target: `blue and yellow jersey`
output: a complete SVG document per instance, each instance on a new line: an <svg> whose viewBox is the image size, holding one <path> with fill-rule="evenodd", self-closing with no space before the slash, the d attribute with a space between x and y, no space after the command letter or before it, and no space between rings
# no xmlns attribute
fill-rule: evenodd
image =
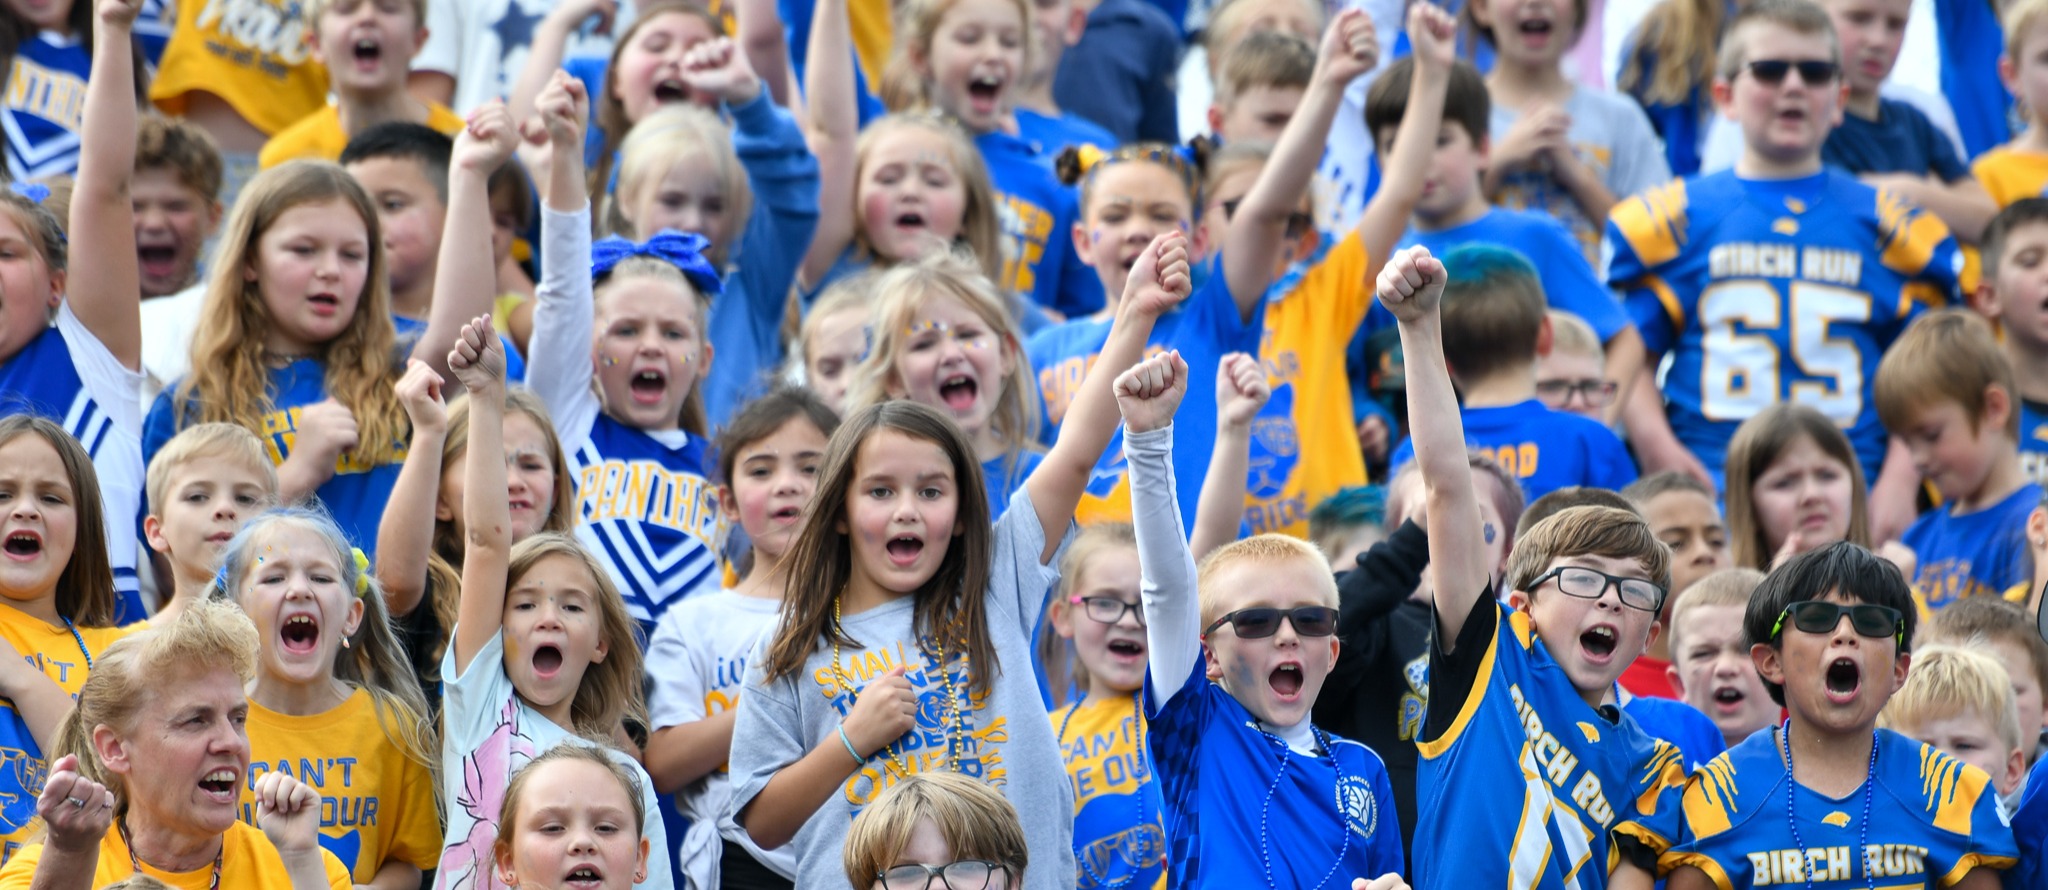
<svg viewBox="0 0 2048 890"><path fill-rule="evenodd" d="M1052 155L1039 152L1033 143L997 131L975 136L996 193L997 212L1004 238L1004 271L1000 285L1068 318L1077 318L1103 308L1104 298L1099 276L1082 262L1074 250L1071 233L1079 216L1077 191L1061 183L1052 170Z"/></svg>
<svg viewBox="0 0 2048 890"><path fill-rule="evenodd" d="M1817 890L1846 890L1874 885L1887 888L1950 887L1978 868L2009 869L2016 863L2015 837L1997 811L1997 796L1986 773L1919 742L1880 728L1872 785L1835 800L1794 784L1788 813L1787 783L1792 781L1781 752L1779 731L1757 732L1695 773L1683 795L1684 835L1659 860L1660 875L1685 867L1697 868L1723 890L1772 885L1808 886L1807 865L1812 864L1811 886ZM1870 795L1867 826L1862 824L1866 789Z"/></svg>
<svg viewBox="0 0 2048 890"><path fill-rule="evenodd" d="M1551 409L1538 400L1532 399L1515 405L1461 409L1468 450L1488 456L1520 482L1528 503L1562 487L1585 486L1618 490L1637 480L1634 461L1617 435L1598 421ZM1412 441L1403 441L1390 457L1390 474L1413 459Z"/></svg>
<svg viewBox="0 0 2048 890"><path fill-rule="evenodd" d="M1719 477L1729 439L1741 422L1780 400L1812 405L1840 425L1855 446L1867 478L1876 478L1888 443L1871 398L1875 371L1883 353L1907 322L1925 308L1949 303L1956 291L1962 258L1945 225L1899 198L1831 171L1791 181L1743 180L1728 172L1674 182L1617 204L1609 219L1610 281L1627 294L1626 303L1652 357L1668 353L1673 360L1663 387L1675 435Z"/></svg>
<svg viewBox="0 0 2048 890"><path fill-rule="evenodd" d="M1616 840L1625 837L1652 853L1662 853L1679 830L1679 798L1686 779L1684 755L1677 747L1651 737L1623 710L1590 707L1538 638L1528 616L1488 597L1473 609L1454 657L1479 659L1470 689L1460 702L1435 675L1451 657L1438 650L1431 655L1431 708L1454 708L1446 727L1429 738L1429 727L1447 715L1428 718L1419 746L1417 838L1456 838L1456 843L1415 843L1413 883L1420 890L1503 886L1517 890L1596 890L1604 886L1621 853Z"/></svg>
<svg viewBox="0 0 2048 890"><path fill-rule="evenodd" d="M2048 405L2022 399L2020 405L2020 424L2018 441L2019 457L2023 474L2028 480L2048 488Z"/></svg>
<svg viewBox="0 0 2048 890"><path fill-rule="evenodd" d="M2008 887L2035 887L2048 886L2048 758L2044 758L2030 771L2025 787L2025 794L2011 816L2010 827L2019 853L2017 865L2007 873Z"/></svg>
<svg viewBox="0 0 2048 890"><path fill-rule="evenodd" d="M1147 708L1151 713L1151 748L1166 801L1172 887L1191 889L1239 890L1265 886L1314 890L1349 887L1352 879L1404 871L1401 839L1386 767L1376 752L1354 741L1317 732L1319 750L1312 756L1294 751L1276 736L1262 729L1241 703L1206 677L1200 659L1162 706L1157 704L1161 678L1148 676Z"/></svg>
<svg viewBox="0 0 2048 890"><path fill-rule="evenodd" d="M1163 890L1166 886L1165 806L1147 742L1147 722L1137 695L1074 703L1050 715L1073 788L1075 804L1074 849L1079 868L1078 890L1126 886L1135 890Z"/></svg>
<svg viewBox="0 0 2048 890"><path fill-rule="evenodd" d="M1913 592L1923 619L1961 598L1977 596L2000 596L2012 586L2026 584L2032 576L2032 562L2025 530L2030 513L2043 499L2042 488L2030 482L1992 506L1963 515L1954 515L1948 505L1924 513L1903 535L1902 542L1914 551L1918 563Z"/></svg>
<svg viewBox="0 0 2048 890"><path fill-rule="evenodd" d="M1271 386L1271 397L1254 420L1246 497L1245 522L1252 534L1276 532L1307 538L1309 508L1343 488L1366 484L1367 472L1358 443L1346 365L1345 345L1375 302L1368 282L1373 262L1355 228L1333 244L1321 259L1298 274L1286 275L1269 290L1258 354Z"/></svg>

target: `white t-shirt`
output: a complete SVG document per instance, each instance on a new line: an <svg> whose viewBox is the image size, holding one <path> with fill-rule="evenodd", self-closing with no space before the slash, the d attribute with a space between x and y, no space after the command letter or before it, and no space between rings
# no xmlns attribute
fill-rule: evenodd
<svg viewBox="0 0 2048 890"><path fill-rule="evenodd" d="M141 301L140 315L143 332L142 361L144 376L140 405L152 405L160 393L185 376L190 371L192 343L204 304L206 289L203 281L175 294Z"/></svg>
<svg viewBox="0 0 2048 890"><path fill-rule="evenodd" d="M544 17L557 5L553 0L434 0L427 4L428 40L413 61L412 70L438 72L455 77L456 87L450 107L464 117L489 100L507 97L525 63L531 42ZM608 34L595 34L593 23L586 22L567 42L563 59L608 58L614 46L613 35L624 33L634 19L634 0L619 0L617 14Z"/></svg>

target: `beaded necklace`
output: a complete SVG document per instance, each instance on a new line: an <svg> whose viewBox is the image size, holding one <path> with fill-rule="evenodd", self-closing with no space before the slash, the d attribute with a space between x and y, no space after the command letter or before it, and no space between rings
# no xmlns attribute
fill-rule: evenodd
<svg viewBox="0 0 2048 890"><path fill-rule="evenodd" d="M1290 762L1292 752L1287 743L1254 722L1262 735L1281 750L1281 759L1260 810L1260 854L1268 887L1278 889L1273 876L1270 859L1271 844L1268 823L1270 806ZM1338 795L1340 831L1342 836L1339 853L1328 870L1313 886L1314 890L1320 890L1344 863L1349 847L1349 840L1352 830L1343 811L1342 792L1345 782L1345 775L1327 735L1321 729L1312 726L1311 731L1320 748L1330 756L1336 779L1335 785Z"/></svg>
<svg viewBox="0 0 2048 890"><path fill-rule="evenodd" d="M948 757L951 770L959 773L959 738L964 728L964 713L947 663L946 646L946 634L942 632L938 636L937 652L939 669L948 702L948 713L946 723ZM841 645L838 639L844 633L841 624L841 597L835 596L833 610L835 636L832 646L832 672L834 680L847 694L853 703L857 705L859 693L855 690L852 680L841 667ZM897 750L892 758L905 778L912 774L907 757L909 745L900 738L876 753L887 753L892 746Z"/></svg>
<svg viewBox="0 0 2048 890"><path fill-rule="evenodd" d="M1087 857L1078 857L1081 869L1091 881L1093 886L1114 890L1128 885L1137 879L1146 869L1137 868L1116 881L1107 881L1095 872ZM1148 749L1146 740L1147 724L1142 715L1139 692L1132 692L1134 726L1137 734L1134 757L1145 757ZM1082 702L1076 702L1068 708L1060 723L1057 735L1058 743L1063 756L1067 748L1066 739L1069 724L1073 716L1082 706ZM1135 814L1131 825L1143 827L1151 824L1146 817L1145 796L1142 785L1132 793L1135 800Z"/></svg>
<svg viewBox="0 0 2048 890"><path fill-rule="evenodd" d="M93 668L93 659L80 633L69 617L63 617L63 622L73 637L85 661L88 670Z"/></svg>
<svg viewBox="0 0 2048 890"><path fill-rule="evenodd" d="M135 851L134 844L124 817L116 821L121 836L130 858L132 872L137 875L144 874L142 865ZM225 836L221 840L221 848L217 853L213 863L209 886L210 890L219 890L225 850Z"/></svg>
<svg viewBox="0 0 2048 890"><path fill-rule="evenodd" d="M1787 772L1786 810L1788 826L1795 844L1800 852L1806 887L1812 890L1814 866L1800 835L1794 810L1794 794L1797 782L1793 769L1793 760L1789 740L1789 718L1782 726L1780 733ZM1863 862L1867 888L1875 890L1874 879L1869 858L1867 835L1877 759L1878 738L1873 730L1871 750L1864 787L1862 817L1859 823L1858 852Z"/></svg>

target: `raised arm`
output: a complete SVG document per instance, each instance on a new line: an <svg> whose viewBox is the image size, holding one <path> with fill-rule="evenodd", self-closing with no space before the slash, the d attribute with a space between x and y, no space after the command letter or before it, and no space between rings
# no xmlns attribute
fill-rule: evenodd
<svg viewBox="0 0 2048 890"><path fill-rule="evenodd" d="M1397 319L1406 366L1410 433L1426 492L1427 532L1440 644L1446 652L1451 651L1462 626L1489 580L1476 493L1471 480L1459 409L1442 351L1440 301L1447 273L1442 264L1423 247L1412 247L1394 254L1378 277L1377 296Z"/></svg>
<svg viewBox="0 0 2048 890"><path fill-rule="evenodd" d="M1140 360L1157 318L1186 299L1191 287L1185 235L1175 230L1157 237L1136 260L1105 344L1062 421L1059 438L1025 483L1045 533L1041 564L1053 557L1088 481L1118 425L1118 415L1110 385L1117 375Z"/></svg>
<svg viewBox="0 0 2048 890"><path fill-rule="evenodd" d="M1369 14L1355 8L1341 12L1325 31L1312 80L1297 109L1280 136L1266 165L1234 214L1224 248L1223 271L1242 318L1249 319L1272 282L1281 257L1287 218L1296 211L1328 140L1328 133L1349 82L1373 68L1379 49Z"/></svg>
<svg viewBox="0 0 2048 890"><path fill-rule="evenodd" d="M556 73L562 71L568 39L588 20L597 17L599 31L612 32L618 8L617 0L565 0L550 11L533 31L524 63L510 92L506 103L515 120L524 120L534 113L538 97L547 87Z"/></svg>
<svg viewBox="0 0 2048 890"><path fill-rule="evenodd" d="M1244 518L1251 431L1254 420L1271 395L1263 365L1252 355L1232 352L1221 360L1215 385L1218 408L1218 425L1215 446L1200 493L1194 527L1189 537L1189 548L1197 561L1213 550L1236 539Z"/></svg>
<svg viewBox="0 0 2048 890"><path fill-rule="evenodd" d="M1188 385L1186 364L1175 351L1150 357L1114 380L1115 397L1126 419L1125 452L1130 469L1133 522L1141 569L1141 597L1147 618L1148 670L1152 684L1153 709L1163 706L1188 678L1201 654L1196 562L1183 533L1171 457L1172 431L1169 422Z"/></svg>
<svg viewBox="0 0 2048 890"><path fill-rule="evenodd" d="M510 159L519 137L512 118L503 103L491 102L477 109L456 139L449 171L449 192L428 326L413 349L412 359L423 362L445 378L449 353L461 328L477 315L490 312L496 294L488 181L491 174Z"/></svg>
<svg viewBox="0 0 2048 890"><path fill-rule="evenodd" d="M463 506L466 531L461 593L453 642L455 672L462 673L476 654L502 627L511 539L507 470L503 460L502 429L505 398L505 365L502 342L492 328L488 314L465 326L447 360L454 375L470 391L469 460L465 461Z"/></svg>
<svg viewBox="0 0 2048 890"><path fill-rule="evenodd" d="M787 74L790 68L787 38L776 0L736 0L731 6L735 16L736 40L742 48L750 68L760 76L765 87L775 103L786 108L792 107L791 83Z"/></svg>
<svg viewBox="0 0 2048 890"><path fill-rule="evenodd" d="M1370 199L1357 226L1369 262L1383 264L1405 232L1421 194L1442 120L1451 66L1455 59L1456 20L1440 8L1428 3L1416 3L1409 8L1407 28L1415 59L1406 110L1384 163L1379 188Z"/></svg>
<svg viewBox="0 0 2048 890"><path fill-rule="evenodd" d="M93 54L80 127L81 153L70 210L67 234L72 245L89 245L91 250L76 252L68 270L68 298L73 313L126 369L140 371L142 345L139 273L130 190L136 153L138 114L132 83L131 26L141 7L141 0L96 0L95 45L103 49Z"/></svg>
<svg viewBox="0 0 2048 890"><path fill-rule="evenodd" d="M558 157L549 163L543 193L541 277L536 293L532 335L528 347L528 386L548 407L559 431L568 436L580 436L595 419L599 405L590 387L593 370L590 354L594 324L591 267L591 229L581 153L582 127L586 106L580 82L560 72L540 99L540 112L522 126L522 134L529 147L539 145Z"/></svg>
<svg viewBox="0 0 2048 890"><path fill-rule="evenodd" d="M847 0L815 0L803 82L805 135L817 160L821 179L818 198L819 222L796 279L800 289L816 288L855 236L856 165L854 147L859 129L853 53Z"/></svg>
<svg viewBox="0 0 2048 890"><path fill-rule="evenodd" d="M383 589L391 616L408 616L419 604L425 591L442 466L442 453L447 434L446 410L442 393L444 378L425 364L414 359L394 389L410 420L412 433L407 454L379 522L376 557L376 576Z"/></svg>

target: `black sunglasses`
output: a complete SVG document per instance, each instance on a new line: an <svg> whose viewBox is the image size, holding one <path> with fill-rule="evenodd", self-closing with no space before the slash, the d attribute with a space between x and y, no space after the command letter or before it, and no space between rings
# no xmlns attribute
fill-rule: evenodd
<svg viewBox="0 0 2048 890"><path fill-rule="evenodd" d="M1772 628L1772 639L1778 639L1789 617L1794 628L1810 634L1832 633L1845 613L1857 635L1874 639L1893 638L1903 647L1904 619L1900 610L1872 604L1845 605L1827 601L1813 600L1792 603L1785 608Z"/></svg>
<svg viewBox="0 0 2048 890"><path fill-rule="evenodd" d="M1335 634L1338 612L1335 608L1315 606L1303 606L1290 609L1258 607L1241 610L1224 615L1204 630L1202 636L1206 638L1224 624L1231 623L1240 639L1261 639L1270 637L1277 633L1282 619L1288 620L1298 635L1306 637L1327 637Z"/></svg>
<svg viewBox="0 0 2048 890"><path fill-rule="evenodd" d="M1809 86L1832 84L1840 74L1840 67L1836 62L1821 60L1803 60L1797 61L1774 59L1770 60L1754 60L1747 62L1745 67L1760 84L1775 86L1783 82L1789 71L1796 69L1802 81Z"/></svg>
<svg viewBox="0 0 2048 890"><path fill-rule="evenodd" d="M1295 212L1286 217L1285 238L1296 239L1309 231L1314 224L1313 218L1309 213ZM1233 219L1236 211L1244 198L1241 197L1220 202L1226 221Z"/></svg>

